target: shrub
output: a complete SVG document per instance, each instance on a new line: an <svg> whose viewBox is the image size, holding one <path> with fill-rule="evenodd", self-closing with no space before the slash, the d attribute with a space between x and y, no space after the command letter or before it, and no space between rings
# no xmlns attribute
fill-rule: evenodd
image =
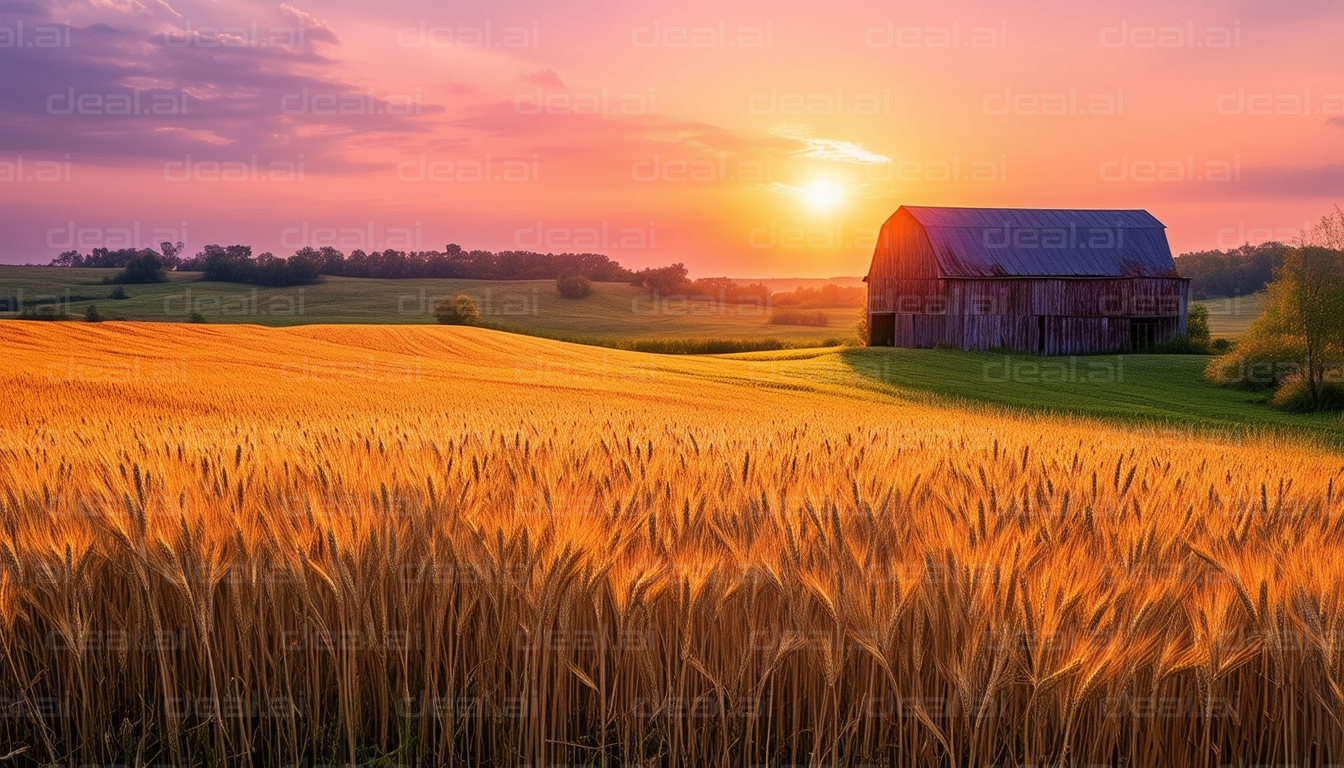
<svg viewBox="0 0 1344 768"><path fill-rule="evenodd" d="M1313 401L1307 383L1299 377L1293 377L1284 382L1270 399L1270 405L1280 410L1292 413L1310 413L1318 411L1333 411L1344 410L1344 385L1333 383L1324 384L1321 390L1319 404Z"/></svg>
<svg viewBox="0 0 1344 768"><path fill-rule="evenodd" d="M103 319L97 309L96 305L91 304L86 309L84 313L84 321L89 322L99 322Z"/></svg>
<svg viewBox="0 0 1344 768"><path fill-rule="evenodd" d="M776 310L772 312L770 323L780 325L793 325L823 327L829 325L829 319L825 312L818 310L814 311L794 310Z"/></svg>
<svg viewBox="0 0 1344 768"><path fill-rule="evenodd" d="M591 283L583 274L570 273L560 276L556 281L556 287L562 297L572 299L579 299L589 296L592 291Z"/></svg>
<svg viewBox="0 0 1344 768"><path fill-rule="evenodd" d="M1201 342L1197 341L1188 334L1176 336L1156 342L1146 352L1152 354L1192 354L1203 355L1212 354L1212 349L1207 340Z"/></svg>
<svg viewBox="0 0 1344 768"><path fill-rule="evenodd" d="M203 323L207 322L205 317L200 311L192 311L188 317L188 321L192 323Z"/></svg>
<svg viewBox="0 0 1344 768"><path fill-rule="evenodd" d="M1265 336L1248 334L1230 351L1211 360L1204 372L1205 379L1213 384L1254 391L1274 388L1290 376L1300 373L1303 351L1301 342L1288 337Z"/></svg>
<svg viewBox="0 0 1344 768"><path fill-rule="evenodd" d="M1193 304L1188 307L1187 320L1187 331L1186 335L1191 343L1198 345L1207 345L1210 340L1209 317L1208 307L1201 304Z"/></svg>
<svg viewBox="0 0 1344 768"><path fill-rule="evenodd" d="M456 325L477 325L480 321L480 314L476 302L469 295L459 294L455 297L442 299L435 304L434 314L440 323Z"/></svg>
<svg viewBox="0 0 1344 768"><path fill-rule="evenodd" d="M129 297L121 285L118 285L112 289L108 296L108 299L113 300L121 300L126 299Z"/></svg>

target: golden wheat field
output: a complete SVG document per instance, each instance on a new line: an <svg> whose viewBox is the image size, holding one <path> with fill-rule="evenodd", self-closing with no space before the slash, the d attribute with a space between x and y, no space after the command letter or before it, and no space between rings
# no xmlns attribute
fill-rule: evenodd
<svg viewBox="0 0 1344 768"><path fill-rule="evenodd" d="M1155 439L1114 426L905 404L841 377L788 377L788 359L650 357L466 328L322 326L290 328L0 322L0 756L36 763L559 765L868 765L881 766L1314 764L1344 761L1344 458L1284 441L1241 444Z"/></svg>

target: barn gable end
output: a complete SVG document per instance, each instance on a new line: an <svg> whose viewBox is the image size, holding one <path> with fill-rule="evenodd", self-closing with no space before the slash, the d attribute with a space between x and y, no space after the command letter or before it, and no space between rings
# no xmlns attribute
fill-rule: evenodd
<svg viewBox="0 0 1344 768"><path fill-rule="evenodd" d="M1142 348L1185 332L1188 281L1177 275L1162 223L1143 210L1065 210L902 207L887 220L880 234L868 276L870 345L926 347L942 344L969 349L1009 348L1045 354L1066 354Z"/></svg>

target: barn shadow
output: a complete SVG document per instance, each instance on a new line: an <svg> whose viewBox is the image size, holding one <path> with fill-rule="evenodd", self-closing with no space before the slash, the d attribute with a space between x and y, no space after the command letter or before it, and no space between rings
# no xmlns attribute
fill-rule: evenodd
<svg viewBox="0 0 1344 768"><path fill-rule="evenodd" d="M1004 350L982 351L877 347L844 348L835 355L841 365L840 375L849 386L918 402L941 402L980 403L1056 413L1077 412L1085 401L1112 401L1121 409L1139 398L1133 387L1154 363L1115 353L1053 357L1044 357L1025 352Z"/></svg>

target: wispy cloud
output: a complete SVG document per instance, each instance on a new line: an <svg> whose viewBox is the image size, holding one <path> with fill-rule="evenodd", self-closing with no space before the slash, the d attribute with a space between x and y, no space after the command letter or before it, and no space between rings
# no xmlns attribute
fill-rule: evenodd
<svg viewBox="0 0 1344 768"><path fill-rule="evenodd" d="M784 125L775 127L772 131L773 135L802 143L804 147L797 153L802 157L837 162L862 165L874 165L892 162L890 158L867 149L857 143L834 139L813 137L809 128L801 126Z"/></svg>

